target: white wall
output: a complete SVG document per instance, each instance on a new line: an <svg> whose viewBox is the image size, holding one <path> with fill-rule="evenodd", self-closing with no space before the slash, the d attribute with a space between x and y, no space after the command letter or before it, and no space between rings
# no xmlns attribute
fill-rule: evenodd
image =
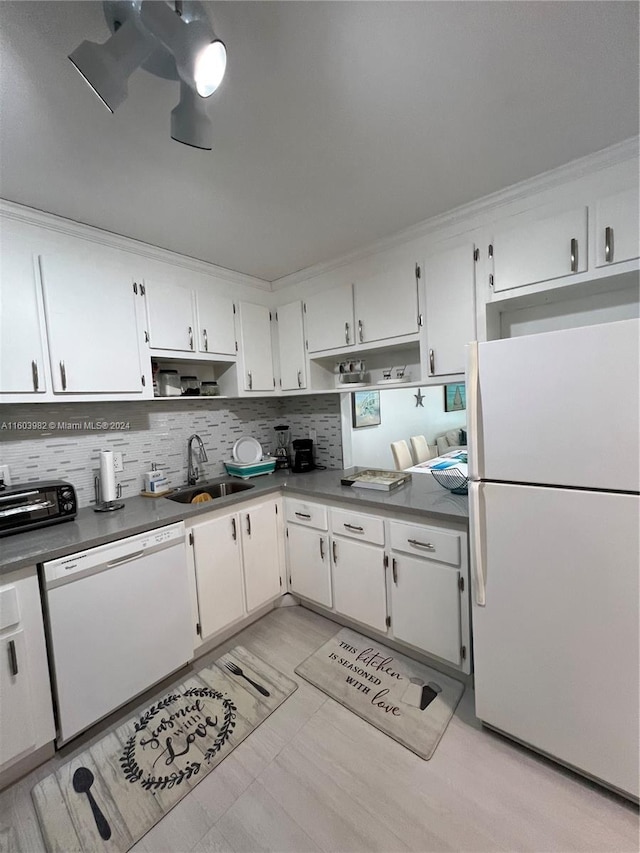
<svg viewBox="0 0 640 853"><path fill-rule="evenodd" d="M419 389L424 397L422 407L416 405L417 388L382 390L380 394L381 425L354 429L351 424L350 401L343 406L343 445L347 462L347 449L351 449L350 465L373 466L389 469L394 468L390 447L390 442L403 439L409 442L411 435L424 435L429 444L435 444L435 437L449 430L466 425L466 411L444 413L444 385Z"/></svg>

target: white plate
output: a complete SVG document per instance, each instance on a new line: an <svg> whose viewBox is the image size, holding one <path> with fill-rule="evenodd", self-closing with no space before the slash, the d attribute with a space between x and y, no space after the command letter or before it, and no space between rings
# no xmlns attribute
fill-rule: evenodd
<svg viewBox="0 0 640 853"><path fill-rule="evenodd" d="M232 458L237 462L246 464L253 463L260 461L262 457L262 448L259 442L254 438L247 436L243 436L236 441L233 447L232 454Z"/></svg>

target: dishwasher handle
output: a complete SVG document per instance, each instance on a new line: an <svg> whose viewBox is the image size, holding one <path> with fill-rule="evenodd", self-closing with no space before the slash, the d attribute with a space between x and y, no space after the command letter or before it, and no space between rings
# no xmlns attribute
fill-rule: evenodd
<svg viewBox="0 0 640 853"><path fill-rule="evenodd" d="M118 566L138 558L144 555L146 550L141 549L136 551L112 561L108 562L105 567L108 569Z"/></svg>

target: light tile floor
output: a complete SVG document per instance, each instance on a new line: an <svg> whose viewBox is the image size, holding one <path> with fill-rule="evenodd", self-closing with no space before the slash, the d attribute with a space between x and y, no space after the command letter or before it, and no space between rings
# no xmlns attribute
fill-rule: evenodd
<svg viewBox="0 0 640 853"><path fill-rule="evenodd" d="M293 674L294 667L339 630L340 626L299 606L275 610L196 663L197 669L235 644L243 645L299 682L299 689L202 781L133 848L136 853L221 853L225 851L364 851L528 851L639 851L638 808L479 725L473 714L473 692L468 688L431 761L425 762ZM29 793L34 783L127 717L129 708L68 748L0 795L0 852L40 853L44 847Z"/></svg>

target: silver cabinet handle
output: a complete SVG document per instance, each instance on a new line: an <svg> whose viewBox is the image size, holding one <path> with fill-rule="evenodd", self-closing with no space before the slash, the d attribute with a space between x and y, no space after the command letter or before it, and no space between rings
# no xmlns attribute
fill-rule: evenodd
<svg viewBox="0 0 640 853"><path fill-rule="evenodd" d="M324 561L324 541L322 536L320 536L319 539L319 543L321 560Z"/></svg>
<svg viewBox="0 0 640 853"><path fill-rule="evenodd" d="M358 331L359 341L362 342L364 341L363 324L361 320L358 320Z"/></svg>
<svg viewBox="0 0 640 853"><path fill-rule="evenodd" d="M32 368L32 373L33 385L34 391L38 391L39 385L38 367L37 363L34 359L31 364Z"/></svg>
<svg viewBox="0 0 640 853"><path fill-rule="evenodd" d="M614 236L613 229L608 225L605 229L605 262L612 262L614 255Z"/></svg>
<svg viewBox="0 0 640 853"><path fill-rule="evenodd" d="M429 372L432 376L435 372L435 354L433 349L429 349Z"/></svg>
<svg viewBox="0 0 640 853"><path fill-rule="evenodd" d="M298 386L300 389L302 386L302 372L300 369L297 374Z"/></svg>
<svg viewBox="0 0 640 853"><path fill-rule="evenodd" d="M397 585L398 583L397 560L394 557L392 560L392 575L394 584Z"/></svg>
<svg viewBox="0 0 640 853"><path fill-rule="evenodd" d="M348 345L349 343L349 323L345 321L345 341Z"/></svg>
<svg viewBox="0 0 640 853"><path fill-rule="evenodd" d="M204 349L205 352L208 352L208 339L207 330L203 329Z"/></svg>
<svg viewBox="0 0 640 853"><path fill-rule="evenodd" d="M250 514L246 514L247 533L250 537L251 535L251 525Z"/></svg>
<svg viewBox="0 0 640 853"><path fill-rule="evenodd" d="M248 371L248 382L249 390L252 390L252 372L250 371Z"/></svg>
<svg viewBox="0 0 640 853"><path fill-rule="evenodd" d="M334 540L332 544L333 561L335 565L336 563L337 565L337 544L335 540Z"/></svg>
<svg viewBox="0 0 640 853"><path fill-rule="evenodd" d="M191 326L188 327L189 342L189 346L191 350L194 350L193 330Z"/></svg>
<svg viewBox="0 0 640 853"><path fill-rule="evenodd" d="M578 268L578 242L576 238L572 238L570 244L571 266L571 271L576 272Z"/></svg>
<svg viewBox="0 0 640 853"><path fill-rule="evenodd" d="M307 519L311 519L311 515L306 513L304 513L300 512L296 510L294 514L298 517Z"/></svg>
<svg viewBox="0 0 640 853"><path fill-rule="evenodd" d="M435 551L436 549L432 543L428 542L420 542L419 540L411 539L407 539L408 543L412 545L417 547L421 547L431 551Z"/></svg>
<svg viewBox="0 0 640 853"><path fill-rule="evenodd" d="M65 367L64 361L60 361L59 365L60 367L61 382L62 384L62 390L66 390L67 386L66 368Z"/></svg>
<svg viewBox="0 0 640 853"><path fill-rule="evenodd" d="M236 521L235 517L232 517L231 519L232 533L232 537L235 542L237 539L237 534Z"/></svg>
<svg viewBox="0 0 640 853"><path fill-rule="evenodd" d="M350 530L352 530L358 532L364 532L364 528L360 526L353 525L348 523L344 523L344 527Z"/></svg>
<svg viewBox="0 0 640 853"><path fill-rule="evenodd" d="M8 652L10 664L11 674L12 676L16 676L19 671L18 665L17 654L14 640L10 640L8 643Z"/></svg>

